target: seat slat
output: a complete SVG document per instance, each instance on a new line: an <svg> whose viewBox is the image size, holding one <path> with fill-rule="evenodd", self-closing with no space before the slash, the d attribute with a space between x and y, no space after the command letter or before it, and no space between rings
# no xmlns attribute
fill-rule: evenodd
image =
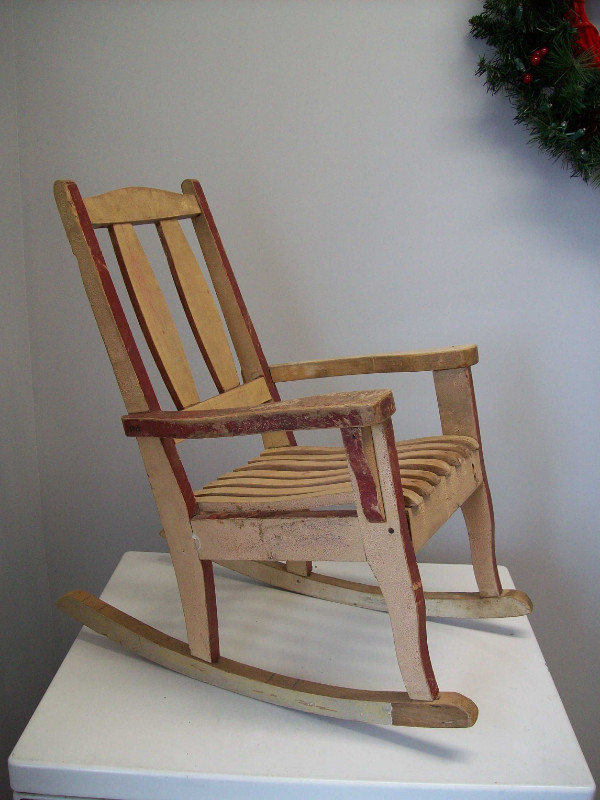
<svg viewBox="0 0 600 800"><path fill-rule="evenodd" d="M247 505L256 511L294 509L312 509L334 504L349 504L354 502L344 447L299 446L294 448L275 448L265 450L262 454L207 485L196 495L200 508L209 511L228 511ZM448 501L446 493L450 484L444 483L446 488L439 486L442 479L453 480L453 470L468 462L478 449L477 442L469 437L451 436L439 436L398 442L396 446L405 506L416 510L429 496L437 492L438 500L445 506Z"/></svg>
<svg viewBox="0 0 600 800"><path fill-rule="evenodd" d="M343 453L338 453L317 455L309 454L304 455L295 453L293 448L288 456L281 454L272 454L268 451L259 457L253 459L248 463L264 463L268 462L285 464L289 464L291 468L302 468L291 466L305 464L315 465L315 468L328 468L328 466L337 464L342 465L347 462ZM417 460L434 459L452 465L459 463L461 455L451 450L433 449L424 449L412 451L399 451L398 455L401 460Z"/></svg>
<svg viewBox="0 0 600 800"><path fill-rule="evenodd" d="M421 450L407 451L398 450L399 461L420 459L433 458L454 466L460 463L461 456L452 451L448 451L441 449L426 449Z"/></svg>
<svg viewBox="0 0 600 800"><path fill-rule="evenodd" d="M287 484L281 482L274 484L268 481L264 482L250 479L235 481L220 479L205 486L200 495L206 497L214 494L225 495L236 495L248 497L281 497L305 494L320 494L324 492L334 494L344 493L350 502L352 499L352 491L350 481L346 480L331 481L327 479L301 484L291 482ZM425 481L406 478L403 482L403 490L409 490L422 497L428 496L433 489L432 485Z"/></svg>
<svg viewBox="0 0 600 800"><path fill-rule="evenodd" d="M131 224L120 224L111 226L110 233L119 265L140 325L167 388L177 408L181 409L198 402L199 398L193 377L174 321L147 257L136 233Z"/></svg>
<svg viewBox="0 0 600 800"><path fill-rule="evenodd" d="M262 459L253 459L246 465L239 467L234 471L242 471L250 468L264 470L274 469L300 471L304 470L325 471L332 469L342 469L347 468L347 462L340 460L335 461L301 460L295 461L291 459L275 459L266 458ZM445 461L427 457L412 458L406 457L401 460L401 469L422 469L440 476L448 475L452 467Z"/></svg>
<svg viewBox="0 0 600 800"><path fill-rule="evenodd" d="M305 458L291 459L263 457L265 458L252 459L247 463L254 468L263 469L274 469L279 468L293 470L323 470L347 468L347 461L341 458L326 460L321 460Z"/></svg>
<svg viewBox="0 0 600 800"><path fill-rule="evenodd" d="M173 219L160 221L156 226L181 301L191 328L218 391L223 392L233 388L239 384L239 378L221 317L209 288L195 256L178 220Z"/></svg>
<svg viewBox="0 0 600 800"><path fill-rule="evenodd" d="M222 475L218 480L206 485L212 486L224 483L230 485L280 486L308 486L329 483L337 483L349 480L349 474L347 469L343 469L327 471L309 471L292 473L284 470L278 471L262 470L239 470ZM407 470L401 469L403 483L411 481L433 486L440 482L440 476L423 470Z"/></svg>
<svg viewBox="0 0 600 800"><path fill-rule="evenodd" d="M139 187L129 187L86 198L84 203L92 224L96 228L125 223L134 224L154 223L162 219L177 219L193 217L200 214L200 207L195 197L151 188Z"/></svg>
<svg viewBox="0 0 600 800"><path fill-rule="evenodd" d="M235 476L239 476L243 478L252 477L258 477L262 479L288 480L318 479L326 475L332 478L348 476L348 471L347 466L330 470L309 470L291 471L283 468L279 469L254 469L254 464L248 464L241 467L237 468L231 473L227 473L224 477Z"/></svg>
<svg viewBox="0 0 600 800"><path fill-rule="evenodd" d="M244 486L230 486L219 481L214 484L203 488L199 496L204 499L213 495L220 495L224 496L235 495L248 498L284 498L299 495L343 495L351 498L351 487L350 482L341 483L333 488L327 483L324 488L319 486L309 487L288 487L280 488Z"/></svg>
<svg viewBox="0 0 600 800"><path fill-rule="evenodd" d="M396 445L397 449L413 449L427 446L428 450L433 443L437 446L456 445L459 451L464 450L470 452L479 448L478 442L474 439L466 436L444 434L440 436L422 437L414 439L397 441ZM342 446L296 446L292 452L292 456L307 455L342 455L346 452ZM283 448L270 448L262 453L271 455L290 456L290 449Z"/></svg>
<svg viewBox="0 0 600 800"><path fill-rule="evenodd" d="M271 478L262 478L261 476L241 477L230 477L222 476L216 481L206 484L205 488L213 488L218 486L263 488L267 493L271 489L299 488L309 490L316 487L329 486L345 483L349 485L349 475L348 473L333 477L329 475L318 478L306 478L299 480L284 478L275 479Z"/></svg>

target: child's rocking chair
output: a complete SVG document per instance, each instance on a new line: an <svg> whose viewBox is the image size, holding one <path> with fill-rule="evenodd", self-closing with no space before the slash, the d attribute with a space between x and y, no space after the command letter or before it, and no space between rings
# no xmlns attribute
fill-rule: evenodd
<svg viewBox="0 0 600 800"><path fill-rule="evenodd" d="M269 365L266 361L199 183L188 179L181 194L146 188L125 188L83 200L75 183L61 180L54 185L58 207L128 411L123 420L126 435L137 438L171 554L183 606L189 646L159 632L83 592L71 592L59 600L59 607L86 625L162 665L202 681L269 702L314 713L386 724L435 727L468 727L476 721L477 707L461 694L439 692L428 654L425 616L498 617L528 614L532 604L523 592L502 589L495 560L493 513L485 474L470 366L478 361L476 346L429 351ZM293 679L220 657L212 561L272 585L328 600L388 611L406 693L357 690ZM395 409L390 390L360 391L281 401L275 383L327 376L433 370L443 435L395 443L391 419ZM460 506L467 524L478 593L423 593L415 553ZM178 439L248 435L261 433L266 449L256 458L194 492L177 454ZM219 393L201 402L174 322L134 227L145 224L155 226L189 324ZM177 411L162 411L95 235L95 228L107 228L138 321ZM367 561L380 585L376 588L311 573L311 561ZM180 223L191 218L241 370L240 379L219 312ZM302 447L295 444L293 430L340 428L342 447Z"/></svg>

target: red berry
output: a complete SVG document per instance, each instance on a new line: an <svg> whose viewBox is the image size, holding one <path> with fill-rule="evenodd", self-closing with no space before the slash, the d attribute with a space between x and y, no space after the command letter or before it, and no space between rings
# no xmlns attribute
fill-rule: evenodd
<svg viewBox="0 0 600 800"><path fill-rule="evenodd" d="M540 63L541 59L541 56L538 50L530 57L530 62L532 66L536 66Z"/></svg>
<svg viewBox="0 0 600 800"><path fill-rule="evenodd" d="M533 75L530 73L524 73L522 77L522 81L526 84L527 84L531 83L533 79Z"/></svg>
<svg viewBox="0 0 600 800"><path fill-rule="evenodd" d="M540 57L543 57L547 55L549 51L547 47L544 46L538 50Z"/></svg>

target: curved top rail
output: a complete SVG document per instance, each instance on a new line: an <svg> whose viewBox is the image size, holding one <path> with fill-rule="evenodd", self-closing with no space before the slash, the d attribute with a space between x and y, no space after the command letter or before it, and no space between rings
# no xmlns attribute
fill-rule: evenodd
<svg viewBox="0 0 600 800"><path fill-rule="evenodd" d="M83 199L92 224L96 228L120 223L139 224L154 223L160 220L189 218L200 214L201 210L195 196L144 187L127 187Z"/></svg>

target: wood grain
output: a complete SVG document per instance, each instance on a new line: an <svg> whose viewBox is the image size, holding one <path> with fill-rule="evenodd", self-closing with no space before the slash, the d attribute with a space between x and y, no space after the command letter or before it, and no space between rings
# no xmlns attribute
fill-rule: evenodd
<svg viewBox="0 0 600 800"><path fill-rule="evenodd" d="M238 375L220 314L193 252L178 220L162 220L156 224L159 236L181 301L193 334L219 392L224 392L239 385Z"/></svg>
<svg viewBox="0 0 600 800"><path fill-rule="evenodd" d="M479 422L472 375L469 368L434 372L434 381L441 423L443 432L452 435L467 435L477 440L479 444L479 462L482 478L479 486L461 505L463 515L467 527L474 570L480 592L485 596L497 596L503 591L497 567L495 548L495 522L492 501L484 463Z"/></svg>
<svg viewBox="0 0 600 800"><path fill-rule="evenodd" d="M193 196L144 187L129 187L86 198L84 202L91 222L94 227L105 227L112 224L137 224L154 223L160 220L192 217L200 213L199 205Z"/></svg>
<svg viewBox="0 0 600 800"><path fill-rule="evenodd" d="M360 427L378 422L391 416L395 409L391 392L383 389L325 395L284 401L251 408L201 411L160 412L129 415L123 417L124 428L127 436L183 438L200 438L245 435L282 430L311 430L331 428Z"/></svg>
<svg viewBox="0 0 600 800"><path fill-rule="evenodd" d="M184 180L181 186L184 195L194 197L203 213L193 219L194 228L235 350L238 358L244 383L263 376L267 382L273 401L280 401L280 395L271 377L264 353L232 268L207 200L200 183L194 179ZM274 431L263 434L263 440L266 447L292 445L296 443L292 433L288 431Z"/></svg>
<svg viewBox="0 0 600 800"><path fill-rule="evenodd" d="M141 328L166 386L177 408L183 408L199 401L197 389L184 349L172 316L154 273L133 226L129 224L110 225L109 230L122 275Z"/></svg>
<svg viewBox="0 0 600 800"><path fill-rule="evenodd" d="M315 572L305 578L289 575L283 565L272 561L218 561L222 566L277 588L337 603L379 611L388 612L379 586L342 579ZM504 590L499 597L483 597L477 592L424 592L427 617L436 618L487 619L523 616L532 612L532 603L528 596L520 590Z"/></svg>
<svg viewBox="0 0 600 800"><path fill-rule="evenodd" d="M159 665L202 682L276 705L320 715L369 723L414 727L465 728L475 724L478 714L476 705L463 695L449 692L440 694L436 700L428 702L415 701L405 692L375 691L322 684L282 675L221 657L215 664L192 657L186 644L139 621L85 592L75 591L64 596L56 603L62 611L98 633L107 637L126 649Z"/></svg>
<svg viewBox="0 0 600 800"><path fill-rule="evenodd" d="M314 360L276 364L270 366L271 376L275 382L280 382L350 375L397 372L431 371L469 366L478 362L478 351L475 345L462 346L432 350L371 355Z"/></svg>
<svg viewBox="0 0 600 800"><path fill-rule="evenodd" d="M247 507L257 510L313 509L322 507L329 502L339 505L352 503L354 499L344 449L337 447L326 448L315 446L264 450L260 456L211 482L195 493L200 509L226 511L246 503ZM477 485L473 479L477 472L477 442L464 436L449 449L443 448L444 436L422 440L429 447L433 442L441 457L435 461L427 457L428 450L419 449L420 440L395 443L400 470L404 503L407 510L415 549L423 545L435 530L435 525L441 525ZM427 498L429 511L424 516L417 513L418 508ZM427 528L425 521L431 519L433 523Z"/></svg>

